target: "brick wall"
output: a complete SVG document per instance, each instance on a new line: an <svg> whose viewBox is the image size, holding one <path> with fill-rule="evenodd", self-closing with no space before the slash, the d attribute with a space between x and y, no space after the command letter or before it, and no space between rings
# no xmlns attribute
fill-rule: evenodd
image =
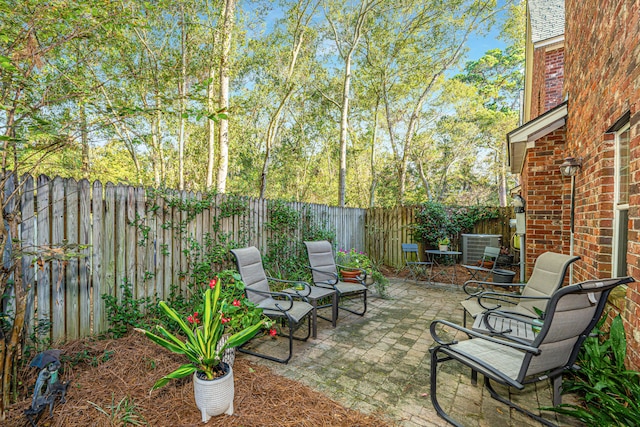
<svg viewBox="0 0 640 427"><path fill-rule="evenodd" d="M583 257L574 270L578 280L611 276L611 245L613 233L614 149L612 136L604 133L627 112L631 114L630 170L629 239L627 259L629 274L640 281L640 77L640 35L639 29L640 2L620 0L600 0L595 8L593 3L580 0L565 0L566 27L565 40L565 93L569 93L569 117L567 127L567 153L583 159L583 169L577 176L576 252ZM628 340L628 363L632 369L640 369L640 284L634 283L628 287L624 304L623 317Z"/></svg>
<svg viewBox="0 0 640 427"><path fill-rule="evenodd" d="M551 50L545 51L545 64L544 62L545 71L544 75L545 83L544 111L547 111L561 103L563 99L563 93L562 93L564 77L564 47Z"/></svg>
<svg viewBox="0 0 640 427"><path fill-rule="evenodd" d="M541 253L548 251L569 253L570 178L562 178L559 168L564 159L566 134L565 127L563 127L537 140L534 148L528 150L522 177L522 193L526 201L526 248L527 278L531 274L534 262Z"/></svg>
<svg viewBox="0 0 640 427"><path fill-rule="evenodd" d="M534 50L533 58L532 81L531 120L560 104L563 100L564 60L564 47L554 48L544 46Z"/></svg>

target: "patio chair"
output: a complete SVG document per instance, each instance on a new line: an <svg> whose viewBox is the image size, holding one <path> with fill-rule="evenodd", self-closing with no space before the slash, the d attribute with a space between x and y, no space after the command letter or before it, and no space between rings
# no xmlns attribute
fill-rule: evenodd
<svg viewBox="0 0 640 427"><path fill-rule="evenodd" d="M496 392L490 381L521 390L529 383L550 379L553 386L553 406L559 405L562 401L560 392L563 372L572 369L578 369L574 364L581 346L602 315L609 293L617 286L635 281L630 277L586 281L556 290L549 301L541 330L533 342L527 345L482 334L443 320L437 320L431 323L430 332L437 345L431 349L431 377L430 381L431 401L439 416L456 426L461 425L445 412L438 402L437 383L438 364L453 360L457 361L484 375L484 384L492 397L548 426L555 426L551 422L519 406ZM438 334L437 325L443 325L449 328L466 333L471 339L461 341L444 341ZM450 335L454 331L448 330L446 334Z"/></svg>
<svg viewBox="0 0 640 427"><path fill-rule="evenodd" d="M405 260L405 266L408 270L411 277L413 277L413 280L417 281L419 276L430 277L429 272L433 263L429 261L420 261L419 253L417 244L406 243L402 243L402 249Z"/></svg>
<svg viewBox="0 0 640 427"><path fill-rule="evenodd" d="M496 309L538 317L534 307L544 311L546 305L549 298L563 283L569 265L581 257L549 252L545 252L537 258L529 281L525 284L500 283L471 280L464 284L463 289L469 296L461 302L464 310L463 324L466 328L467 314L475 319L478 315L488 310ZM503 289L507 287L520 286L521 294L488 291L489 286L499 287Z"/></svg>
<svg viewBox="0 0 640 427"><path fill-rule="evenodd" d="M283 359L249 350L242 347L238 349L239 351L281 363L286 363L291 359L293 351L293 339L306 341L311 334L311 330L313 306L307 302L295 299L290 293L282 292L271 292L269 282L277 279L269 278L265 274L260 253L256 247L230 250L235 258L237 267L244 283L247 298L258 307L263 309L264 314L273 319L286 321L288 328L288 335L289 349L288 356ZM302 323L307 318L308 330L306 336L299 338L294 336L295 331ZM298 294L303 298L311 292L309 285L305 282L283 281L289 283L300 283L304 285L304 289Z"/></svg>
<svg viewBox="0 0 640 427"><path fill-rule="evenodd" d="M500 254L500 248L487 246L484 249L483 255L478 265L462 265L471 275L471 280L481 280L486 281L492 274L496 268L497 264L497 260ZM490 264L490 268L486 266Z"/></svg>
<svg viewBox="0 0 640 427"><path fill-rule="evenodd" d="M366 271L362 269L352 268L345 267L335 263L332 246L330 242L326 241L310 241L304 242L307 250L309 261L309 268L311 269L314 285L335 290L338 297L338 308L361 316L365 314L367 309L367 286L365 285ZM356 270L360 271L360 275L356 277L357 282L348 282L342 281L337 269L339 267L349 270ZM361 297L363 301L363 307L362 311L357 311L340 305L341 301L354 297Z"/></svg>

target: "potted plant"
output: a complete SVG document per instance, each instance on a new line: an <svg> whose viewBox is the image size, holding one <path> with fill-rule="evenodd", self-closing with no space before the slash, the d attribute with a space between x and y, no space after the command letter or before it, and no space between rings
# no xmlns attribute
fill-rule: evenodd
<svg viewBox="0 0 640 427"><path fill-rule="evenodd" d="M336 253L336 265L341 269L340 274L345 282L348 276L352 276L354 281L361 281L355 278L364 275L364 281L367 286L374 284L377 291L381 297L386 296L386 287L388 280L376 267L374 263L368 255L353 248L349 250L339 249Z"/></svg>
<svg viewBox="0 0 640 427"><path fill-rule="evenodd" d="M444 236L444 237L439 238L437 242L438 244L439 250L444 252L448 251L449 248L450 240L448 236Z"/></svg>
<svg viewBox="0 0 640 427"><path fill-rule="evenodd" d="M157 326L158 335L143 329L135 329L145 334L149 339L175 353L185 355L189 362L157 381L151 390L164 386L171 380L193 375L195 401L202 414L202 421L207 422L211 417L225 413L229 415L233 414L233 404L234 388L232 367L222 361L223 355L227 349L240 346L253 337L263 327L264 319L243 328L229 336L225 336L225 325L231 321L221 310L225 302L220 300L222 284L213 279L204 293L202 310L187 317L186 321L163 301L158 302L160 309L167 317L177 324L185 339L183 340L174 335L161 326Z"/></svg>

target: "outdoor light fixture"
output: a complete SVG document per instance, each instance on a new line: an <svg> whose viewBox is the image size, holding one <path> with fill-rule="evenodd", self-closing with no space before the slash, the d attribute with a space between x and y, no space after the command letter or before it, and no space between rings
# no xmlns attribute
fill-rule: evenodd
<svg viewBox="0 0 640 427"><path fill-rule="evenodd" d="M571 177L571 187L570 210L570 255L574 255L574 243L575 221L575 177L582 166L582 159L576 159L573 157L567 157L560 166L560 171L563 176ZM573 266L570 266L569 277L569 283L573 285Z"/></svg>
<svg viewBox="0 0 640 427"><path fill-rule="evenodd" d="M526 204L525 200L522 196L518 195L514 195L513 198L512 205L514 208L514 212L517 213L524 213L525 211L525 204Z"/></svg>
<svg viewBox="0 0 640 427"><path fill-rule="evenodd" d="M579 160L578 160L573 157L567 157L564 161L560 166L561 175L571 177L575 176L581 167L583 163Z"/></svg>

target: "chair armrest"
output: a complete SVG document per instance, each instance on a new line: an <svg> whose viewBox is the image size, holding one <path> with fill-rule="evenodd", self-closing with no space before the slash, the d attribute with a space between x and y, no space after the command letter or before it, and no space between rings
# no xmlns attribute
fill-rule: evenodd
<svg viewBox="0 0 640 427"><path fill-rule="evenodd" d="M485 292L488 286L495 286L503 288L512 287L517 287L524 288L527 284L519 283L502 283L483 281L473 280L469 280L464 283L463 287L463 291L469 295L476 296L480 292ZM476 286L478 290L472 291L472 285Z"/></svg>
<svg viewBox="0 0 640 427"><path fill-rule="evenodd" d="M447 346L458 343L454 341L447 342L442 340L438 335L436 329L437 324L441 324L448 327L458 330L474 338L472 339L480 339L508 346L517 349L535 354L539 354L541 349L524 344L515 342L507 341L489 336L463 327L445 320L435 320L431 322L430 328L430 332L434 341L441 345Z"/></svg>
<svg viewBox="0 0 640 427"><path fill-rule="evenodd" d="M491 310L499 308L501 304L498 304L498 307L490 307L483 304L483 299L497 303L502 302L510 305L514 305L518 304L511 299L524 300L549 300L551 297L531 296L524 296L517 294L499 293L497 292L485 291L472 296L477 298L479 305L487 310Z"/></svg>
<svg viewBox="0 0 640 427"><path fill-rule="evenodd" d="M339 277L337 273L330 271L319 269L309 266L307 266L310 270L315 271L332 276L336 279L335 280L334 282L327 280L328 281L317 282L313 282L318 285L321 283L326 284L327 284L332 286L338 283L339 279Z"/></svg>
<svg viewBox="0 0 640 427"><path fill-rule="evenodd" d="M301 281L279 279L271 277L267 277L267 280L280 283L286 283L293 284L295 293L300 297L303 298L307 297L311 292L312 290L310 286L307 282ZM295 284L302 284L305 288L300 290L295 289Z"/></svg>
<svg viewBox="0 0 640 427"><path fill-rule="evenodd" d="M281 297L289 302L288 308L284 308L278 303L275 304L277 309L284 312L291 310L293 306L293 300L292 295L287 293L281 292L268 292L256 290L254 289L246 288L245 291L254 293L265 296L276 297Z"/></svg>
<svg viewBox="0 0 640 427"><path fill-rule="evenodd" d="M504 318L513 320L527 325L540 327L541 328L543 324L543 319L525 314L508 312L496 309L485 312L482 316L482 322L489 333L493 335L498 335L505 339L508 339L526 345L531 342L509 334L514 330L512 328L501 330L495 329L490 323L489 319L491 316Z"/></svg>

